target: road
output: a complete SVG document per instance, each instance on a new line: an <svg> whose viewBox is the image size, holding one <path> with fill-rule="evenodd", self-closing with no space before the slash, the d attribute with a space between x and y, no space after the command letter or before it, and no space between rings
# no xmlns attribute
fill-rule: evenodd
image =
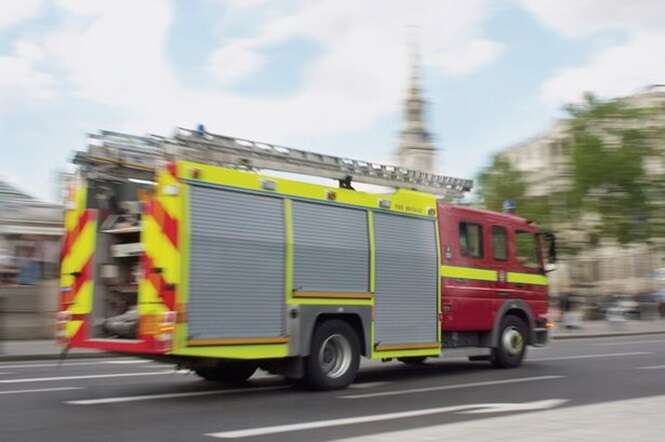
<svg viewBox="0 0 665 442"><path fill-rule="evenodd" d="M450 440L454 437L465 440L600 440L665 440L665 420L660 416L665 408L665 335L558 341L543 349L531 349L523 367L512 370L494 370L486 363L458 359L433 361L422 367L409 367L397 362L364 364L357 382L347 390L331 392L311 392L287 384L279 378L258 373L246 386L233 388L208 383L187 372L176 372L172 367L134 358L66 361L61 368L53 361L0 363L0 441L209 441L232 439L247 441L310 441L348 439L359 441Z"/></svg>

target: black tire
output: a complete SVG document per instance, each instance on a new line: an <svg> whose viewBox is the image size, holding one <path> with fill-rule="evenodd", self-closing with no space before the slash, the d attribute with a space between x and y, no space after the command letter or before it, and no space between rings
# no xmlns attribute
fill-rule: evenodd
<svg viewBox="0 0 665 442"><path fill-rule="evenodd" d="M498 340L497 347L493 348L490 360L493 366L497 368L515 368L520 366L525 355L528 339L528 327L522 319L513 315L506 315L501 321L498 332Z"/></svg>
<svg viewBox="0 0 665 442"><path fill-rule="evenodd" d="M194 370L196 374L207 381L234 384L242 383L248 380L254 373L257 370L258 366L254 361L221 361L220 362L210 367L203 367Z"/></svg>
<svg viewBox="0 0 665 442"><path fill-rule="evenodd" d="M398 361L408 365L420 365L424 364L427 357L425 356L415 356L413 357L408 357L398 358Z"/></svg>
<svg viewBox="0 0 665 442"><path fill-rule="evenodd" d="M345 388L355 380L360 361L360 348L359 339L355 331L347 322L340 320L327 320L319 325L316 329L311 340L310 354L305 361L305 381L309 388L320 390L329 390Z"/></svg>

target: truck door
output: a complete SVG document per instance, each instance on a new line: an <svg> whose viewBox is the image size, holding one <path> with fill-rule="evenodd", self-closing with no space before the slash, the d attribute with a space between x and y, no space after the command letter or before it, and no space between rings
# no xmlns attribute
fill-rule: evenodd
<svg viewBox="0 0 665 442"><path fill-rule="evenodd" d="M439 208L443 212L439 219L442 236L441 242L443 262L441 271L442 281L443 331L482 331L491 329L496 295L497 272L492 266L488 243L490 239L489 229L485 219L480 214L449 206L444 206Z"/></svg>
<svg viewBox="0 0 665 442"><path fill-rule="evenodd" d="M544 273L544 269L540 243L537 233L529 228L518 226L512 229L512 256L510 268L506 278L506 286L515 298L526 300L536 317L541 313L547 313L547 279Z"/></svg>

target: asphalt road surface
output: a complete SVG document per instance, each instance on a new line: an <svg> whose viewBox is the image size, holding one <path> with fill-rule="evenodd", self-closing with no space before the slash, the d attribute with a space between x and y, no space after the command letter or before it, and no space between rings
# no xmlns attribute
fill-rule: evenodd
<svg viewBox="0 0 665 442"><path fill-rule="evenodd" d="M398 362L365 364L356 383L344 391L312 392L287 384L280 378L259 373L242 387L225 387L203 381L186 372L176 372L172 367L134 358L66 361L61 368L53 361L10 362L0 364L0 441L115 441L209 441L232 439L244 441L318 441L346 439L357 441L463 440L494 441L616 440L665 441L665 335L653 335L556 341L546 349L529 349L528 359L520 369L496 370L484 362L469 362L463 359L434 360L421 367L408 367Z"/></svg>

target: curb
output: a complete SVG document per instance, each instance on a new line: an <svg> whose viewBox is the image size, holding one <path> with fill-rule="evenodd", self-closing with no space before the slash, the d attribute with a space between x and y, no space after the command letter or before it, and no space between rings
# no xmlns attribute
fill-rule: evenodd
<svg viewBox="0 0 665 442"><path fill-rule="evenodd" d="M39 361L60 360L61 356L60 353L55 354L50 353L48 354L34 354L12 355L4 355L0 354L0 362L9 362L32 361ZM65 360L74 359L90 359L111 358L124 356L127 357L126 355L115 353L100 352L98 353L71 353L66 356Z"/></svg>
<svg viewBox="0 0 665 442"><path fill-rule="evenodd" d="M661 330L657 331L648 331L612 332L588 333L580 333L567 335L567 334L557 335L553 335L549 338L552 340L565 340L574 339L597 338L617 337L628 336L648 335L652 335L665 334L665 330Z"/></svg>

